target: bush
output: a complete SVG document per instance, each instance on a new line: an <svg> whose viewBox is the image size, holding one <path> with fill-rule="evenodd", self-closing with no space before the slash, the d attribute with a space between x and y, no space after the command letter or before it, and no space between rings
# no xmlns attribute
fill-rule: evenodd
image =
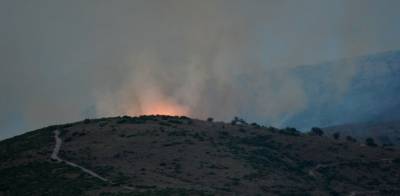
<svg viewBox="0 0 400 196"><path fill-rule="evenodd" d="M300 135L300 133L296 128L288 127L287 128L280 130L280 133L287 135L298 136Z"/></svg>
<svg viewBox="0 0 400 196"><path fill-rule="evenodd" d="M374 140L373 138L367 138L365 141L365 143L367 146L376 147L377 145Z"/></svg>
<svg viewBox="0 0 400 196"><path fill-rule="evenodd" d="M354 138L350 136L348 136L347 135L346 140L350 142L354 142L354 143L358 141Z"/></svg>
<svg viewBox="0 0 400 196"><path fill-rule="evenodd" d="M84 124L89 124L90 123L90 119L86 119L82 122L84 122Z"/></svg>
<svg viewBox="0 0 400 196"><path fill-rule="evenodd" d="M247 125L248 124L245 120L238 117L234 117L234 118L231 122L232 125Z"/></svg>
<svg viewBox="0 0 400 196"><path fill-rule="evenodd" d="M312 135L322 136L324 134L323 130L317 127L312 127L311 131L310 131Z"/></svg>
<svg viewBox="0 0 400 196"><path fill-rule="evenodd" d="M254 122L250 124L252 125L251 126L255 127L256 128L261 128L261 126Z"/></svg>
<svg viewBox="0 0 400 196"><path fill-rule="evenodd" d="M400 158L396 158L393 160L393 164L394 163L398 165L400 165Z"/></svg>
<svg viewBox="0 0 400 196"><path fill-rule="evenodd" d="M95 190L104 186L105 186L104 182L82 173L79 169L66 165L63 163L53 163L45 161L36 161L23 165L17 165L4 169L0 169L0 193L4 190L6 191L6 195L84 195L85 191ZM76 176L65 178L66 174L73 174L70 176Z"/></svg>
<svg viewBox="0 0 400 196"><path fill-rule="evenodd" d="M184 123L180 120L176 119L172 119L167 121L170 123L175 124L182 124Z"/></svg>
<svg viewBox="0 0 400 196"><path fill-rule="evenodd" d="M336 132L333 134L333 138L337 140L340 138L340 133L338 132Z"/></svg>

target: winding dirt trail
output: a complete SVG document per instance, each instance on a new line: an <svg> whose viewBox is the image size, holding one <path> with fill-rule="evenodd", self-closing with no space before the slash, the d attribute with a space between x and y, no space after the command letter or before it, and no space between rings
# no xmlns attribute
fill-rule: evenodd
<svg viewBox="0 0 400 196"><path fill-rule="evenodd" d="M56 143L54 147L53 151L51 155L51 159L56 161L58 162L62 162L73 167L79 168L79 169L88 174L102 181L112 184L114 184L112 181L84 167L69 161L63 159L59 157L59 152L61 148L62 144L62 140L59 135L60 135L60 131L59 130L55 130L54 134L55 142ZM132 191L137 190L136 188L130 186L122 185L120 187L124 188L124 189Z"/></svg>
<svg viewBox="0 0 400 196"><path fill-rule="evenodd" d="M84 172L92 176L105 182L111 182L111 181L90 170L74 163L66 160L61 159L58 155L62 145L62 141L60 137L59 136L60 133L59 130L57 130L53 133L55 133L55 139L56 143L51 156L51 159L59 162L63 162L67 164L68 165L78 168Z"/></svg>
<svg viewBox="0 0 400 196"><path fill-rule="evenodd" d="M62 140L60 137L60 132L59 130L55 130L54 132L55 144L53 151L51 155L51 159L56 161L58 162L62 162L73 167L79 168L79 169L88 174L100 180L111 184L115 184L110 180L84 167L77 164L61 158L59 156L59 152L61 148L62 144ZM125 185L120 185L121 188L131 191L140 191L140 189L133 187ZM209 190L207 189L202 189L205 190Z"/></svg>
<svg viewBox="0 0 400 196"><path fill-rule="evenodd" d="M59 135L60 135L60 131L59 130L55 130L54 135L55 141L56 143L54 147L53 151L51 155L51 159L56 161L58 162L62 162L73 167L79 168L79 169L88 174L102 181L112 184L114 184L112 181L84 167L69 161L63 159L59 157L59 152L61 148L62 144L62 141ZM124 185L121 185L120 187L127 190L131 191L138 190L134 187Z"/></svg>

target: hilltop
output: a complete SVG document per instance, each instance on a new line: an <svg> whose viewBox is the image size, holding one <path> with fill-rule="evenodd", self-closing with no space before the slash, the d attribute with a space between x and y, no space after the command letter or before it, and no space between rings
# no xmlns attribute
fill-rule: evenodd
<svg viewBox="0 0 400 196"><path fill-rule="evenodd" d="M0 142L0 195L354 195L391 195L400 194L400 153L398 149L366 146L359 143L300 133L295 128L279 129L236 121L231 123L215 122L211 119L203 121L186 117L162 116L149 116L131 117L119 117L87 120L69 124L52 126L26 133Z"/></svg>

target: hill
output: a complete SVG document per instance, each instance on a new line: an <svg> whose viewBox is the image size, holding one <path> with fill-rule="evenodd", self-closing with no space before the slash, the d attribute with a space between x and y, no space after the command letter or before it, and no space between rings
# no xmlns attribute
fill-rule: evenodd
<svg viewBox="0 0 400 196"><path fill-rule="evenodd" d="M296 66L291 72L294 78L297 78L299 83L303 86L308 102L306 109L287 119L283 124L304 129L309 129L309 126L317 126L321 127L358 122L381 122L399 120L400 112L400 106L398 98L400 95L400 51L391 51L358 57L312 65Z"/></svg>
<svg viewBox="0 0 400 196"><path fill-rule="evenodd" d="M344 136L348 135L353 137L361 141L365 141L365 139L369 137L374 139L378 144L382 145L386 145L390 146L393 145L400 146L400 121L389 121L387 122L381 122L359 123L347 124L327 127L322 129L328 134L332 134L337 132Z"/></svg>
<svg viewBox="0 0 400 196"><path fill-rule="evenodd" d="M52 126L11 138L0 142L0 195L354 195L400 195L400 154L398 150L388 148L364 146L354 142L340 141L325 137L301 133L292 128L279 129L236 121L229 123L197 120L184 117L160 116L151 116L129 117L121 117L90 120L63 125Z"/></svg>

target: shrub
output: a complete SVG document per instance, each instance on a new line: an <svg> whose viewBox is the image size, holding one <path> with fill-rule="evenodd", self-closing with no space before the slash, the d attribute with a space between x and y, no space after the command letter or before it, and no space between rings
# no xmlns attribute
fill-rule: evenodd
<svg viewBox="0 0 400 196"><path fill-rule="evenodd" d="M120 117L119 118L116 123L119 124L142 124L146 123L146 121L152 118L151 116L147 116L133 117L128 116L124 115L126 116Z"/></svg>
<svg viewBox="0 0 400 196"><path fill-rule="evenodd" d="M324 134L323 130L317 127L312 127L311 131L310 131L312 135L322 136Z"/></svg>
<svg viewBox="0 0 400 196"><path fill-rule="evenodd" d="M333 138L337 140L340 138L340 133L338 132L336 132L333 134Z"/></svg>
<svg viewBox="0 0 400 196"><path fill-rule="evenodd" d="M159 121L159 125L166 126L173 126L169 123L161 121L160 123Z"/></svg>
<svg viewBox="0 0 400 196"><path fill-rule="evenodd" d="M365 141L365 143L367 146L376 147L377 145L374 140L373 138L367 138Z"/></svg>
<svg viewBox="0 0 400 196"><path fill-rule="evenodd" d="M393 160L393 164L394 163L398 165L400 165L400 158L396 158Z"/></svg>
<svg viewBox="0 0 400 196"><path fill-rule="evenodd" d="M231 122L232 125L237 125L235 124L243 125L247 125L248 124L245 120L235 116L233 120Z"/></svg>
<svg viewBox="0 0 400 196"><path fill-rule="evenodd" d="M352 142L356 142L358 141L354 138L350 136L347 136L346 139L347 141Z"/></svg>
<svg viewBox="0 0 400 196"><path fill-rule="evenodd" d="M219 135L222 137L226 137L229 136L229 132L225 131L219 131Z"/></svg>
<svg viewBox="0 0 400 196"><path fill-rule="evenodd" d="M82 122L84 122L84 124L89 124L90 123L90 119L86 119Z"/></svg>
<svg viewBox="0 0 400 196"><path fill-rule="evenodd" d="M180 116L179 118L185 120L192 120L188 117L184 116Z"/></svg>
<svg viewBox="0 0 400 196"><path fill-rule="evenodd" d="M107 124L107 122L101 122L103 123L99 123L99 127L105 127Z"/></svg>
<svg viewBox="0 0 400 196"><path fill-rule="evenodd" d="M300 133L296 128L288 127L287 128L280 130L280 133L288 135L299 136L300 134Z"/></svg>
<svg viewBox="0 0 400 196"><path fill-rule="evenodd" d="M172 119L167 121L170 123L175 124L183 124L182 121L181 121L177 119Z"/></svg>
<svg viewBox="0 0 400 196"><path fill-rule="evenodd" d="M261 128L261 126L254 122L250 124L252 125L251 126L255 127L256 128Z"/></svg>

